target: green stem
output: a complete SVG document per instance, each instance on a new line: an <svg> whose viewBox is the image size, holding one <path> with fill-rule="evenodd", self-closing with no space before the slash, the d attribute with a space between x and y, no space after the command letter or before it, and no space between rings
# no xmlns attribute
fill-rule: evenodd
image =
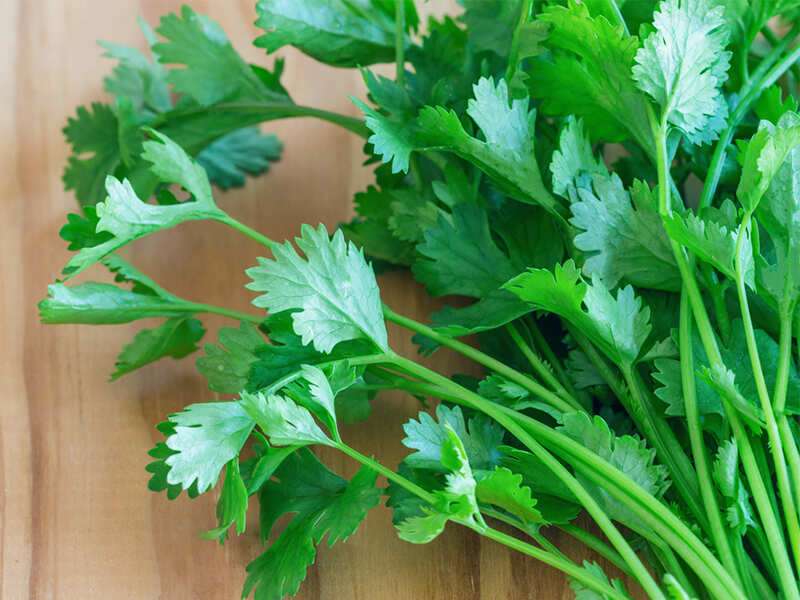
<svg viewBox="0 0 800 600"><path fill-rule="evenodd" d="M792 343L792 325L794 310L795 307L792 305L781 311L780 320L779 349L779 358L773 400L774 409L776 414L781 415L784 413L788 389L788 384L791 365Z"/></svg>
<svg viewBox="0 0 800 600"><path fill-rule="evenodd" d="M228 317L236 320L250 322L258 325L264 321L265 317L246 313L213 305L202 303L187 302L182 306L185 306L188 312L212 314L216 314Z"/></svg>
<svg viewBox="0 0 800 600"><path fill-rule="evenodd" d="M400 88L404 88L405 82L405 0L395 0L395 51L396 73L396 81Z"/></svg>
<svg viewBox="0 0 800 600"><path fill-rule="evenodd" d="M483 536L493 540L521 553L527 555L559 570L606 597L618 600L629 600L627 597L609 585L593 576L570 560L546 550L537 548L521 540L487 526L482 526L469 522L464 522L456 521ZM436 499L434 495L418 485L344 443L339 442L334 445L340 451L418 497L429 504L435 505Z"/></svg>
<svg viewBox="0 0 800 600"><path fill-rule="evenodd" d="M263 245L271 250L278 246L279 244L273 240L223 212L221 216L216 219L217 221L225 224L233 228L246 236Z"/></svg>
<svg viewBox="0 0 800 600"><path fill-rule="evenodd" d="M561 558L547 551L536 548L512 536L488 527L478 532L486 537L517 551L523 553L560 570L585 586L599 593L605 598L617 600L629 600L628 596L588 573L585 569L566 559ZM659 591L659 595L650 598L665 598Z"/></svg>
<svg viewBox="0 0 800 600"><path fill-rule="evenodd" d="M658 413L646 391L640 376L634 367L626 367L621 369L631 395L632 400L626 408L639 429L654 447L660 459L668 468L674 485L698 522L706 529L707 525L696 474L693 466L664 417Z"/></svg>
<svg viewBox="0 0 800 600"><path fill-rule="evenodd" d="M535 396L563 412L573 412L577 409L557 395L529 377L512 368L471 346L437 332L433 329L412 319L396 313L384 304L383 312L386 319L414 332L424 335L442 345L451 349L518 384Z"/></svg>
<svg viewBox="0 0 800 600"><path fill-rule="evenodd" d="M579 399L581 406L586 407L589 399L587 395L580 392L576 389L566 372L560 360L542 333L534 317L530 315L524 321L524 325L530 334L537 349L549 363L555 372L561 383L567 390L572 397Z"/></svg>
<svg viewBox="0 0 800 600"><path fill-rule="evenodd" d="M489 402L496 410L506 414L558 452L566 460L597 485L606 489L639 518L653 529L654 534L671 545L707 584L709 588L715 590L715 597L723 599L745 597L731 577L705 546L686 525L658 500L614 467L580 444L534 419L507 407ZM408 381L402 388L414 394L438 397L453 403L475 408L473 401L465 401L464 396L477 396L452 382L456 389L461 389L457 393L434 385Z"/></svg>
<svg viewBox="0 0 800 600"><path fill-rule="evenodd" d="M723 564L730 574L738 579L738 571L721 516L715 493L715 487L710 473L709 462L704 441L696 394L695 371L692 343L692 315L687 293L682 292L680 308L679 344L682 389L688 430L691 448L710 531L711 537Z"/></svg>
<svg viewBox="0 0 800 600"><path fill-rule="evenodd" d="M769 496L758 468L749 439L741 424L738 414L728 403L724 402L726 413L741 453L743 464L759 514L766 532L781 581L781 587L788 598L800 598L796 581L787 555L778 521L772 509ZM726 369L694 274L694 265L690 263L680 245L671 240L671 245L681 276L685 291L688 295L702 342L712 368ZM659 126L651 112L651 124L656 145L659 192L659 211L663 219L671 217L668 156L666 146L667 123L663 119Z"/></svg>
<svg viewBox="0 0 800 600"><path fill-rule="evenodd" d="M559 529L583 544L611 563L624 573L630 575L628 568L618 553L606 543L596 536L577 526L570 524L554 525Z"/></svg>
<svg viewBox="0 0 800 600"><path fill-rule="evenodd" d="M737 238L735 259L736 283L745 338L757 392L763 413L769 442L769 447L773 460L780 498L783 509L786 527L798 571L800 571L800 526L778 426L766 382L760 358L747 296L745 277L745 267L743 263L743 245L746 234L750 229L752 213L747 211L740 226ZM791 352L791 319L789 315L788 340L782 339L782 351L779 363L779 378L776 383L776 400L782 393L784 400L788 379L788 356ZM787 320L782 314L781 321L782 338L787 337L785 324ZM781 383L780 376L782 363L785 379Z"/></svg>
<svg viewBox="0 0 800 600"><path fill-rule="evenodd" d="M782 39L779 45L775 46L768 56L763 59L762 63L754 73L752 78L745 87L738 104L728 118L728 124L716 144L698 204L698 210L711 205L712 201L717 189L724 165L727 148L731 142L739 123L750 110L754 102L758 100L762 92L780 78L800 57L800 48L793 51L770 70L765 72L789 44L797 33L797 25L789 34Z"/></svg>
<svg viewBox="0 0 800 600"><path fill-rule="evenodd" d="M438 387L448 394L464 401L473 408L484 413L506 429L540 460L554 475L566 485L595 521L629 566L633 574L651 598L664 600L664 596L656 583L639 558L605 512L589 493L565 467L510 416L504 413L498 406L430 369L397 355L393 362L397 367Z"/></svg>
<svg viewBox="0 0 800 600"><path fill-rule="evenodd" d="M577 399L573 398L568 392L538 355L534 352L513 323L506 325L506 329L513 341L534 370L554 391L577 410L582 410L582 406Z"/></svg>
<svg viewBox="0 0 800 600"><path fill-rule="evenodd" d="M508 61L505 77L506 82L510 82L514 76L519 59L519 50L521 38L521 30L530 17L532 5L532 0L523 0L520 4L520 10L517 24L512 35Z"/></svg>

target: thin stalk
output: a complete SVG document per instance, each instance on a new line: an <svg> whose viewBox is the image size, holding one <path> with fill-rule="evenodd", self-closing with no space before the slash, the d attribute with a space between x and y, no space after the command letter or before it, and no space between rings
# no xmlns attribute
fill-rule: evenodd
<svg viewBox="0 0 800 600"><path fill-rule="evenodd" d="M250 322L255 324L259 324L263 322L265 318L264 316L253 315L227 308L203 303L187 302L182 305L189 312L212 314L216 314L228 317L236 320Z"/></svg>
<svg viewBox="0 0 800 600"><path fill-rule="evenodd" d="M707 527L706 518L701 498L696 472L691 462L678 441L673 431L666 422L665 418L656 412L639 374L633 367L622 369L632 400L626 408L639 429L652 444L661 460L668 468L675 487L693 515L703 527Z"/></svg>
<svg viewBox="0 0 800 600"><path fill-rule="evenodd" d="M705 546L684 523L657 499L644 490L617 469L580 444L534 419L507 407L489 402L497 410L509 416L534 435L540 437L549 447L558 451L562 457L597 485L606 489L638 517L652 528L660 543L665 541L671 545L715 593L715 597L726 600L730 598L742 599L746 597L735 582ZM412 393L438 397L453 403L475 408L473 403L465 400L463 396L477 396L472 392L452 383L462 391L455 393L437 385L408 381L402 388Z"/></svg>
<svg viewBox="0 0 800 600"><path fill-rule="evenodd" d="M523 321L525 327L531 336L536 347L552 367L563 386L565 387L572 397L582 400L588 400L580 397L586 394L581 394L575 387L566 372L560 360L553 350L551 346L545 338L534 318L531 316ZM581 405L585 407L586 403L582 401Z"/></svg>
<svg viewBox="0 0 800 600"><path fill-rule="evenodd" d="M451 395L464 401L473 408L484 413L506 429L540 460L560 480L567 486L592 517L629 566L631 571L650 597L659 600L665 600L665 597L639 558L605 512L588 492L560 462L511 417L500 410L498 406L443 376L411 360L396 355L393 362L397 367L433 384Z"/></svg>
<svg viewBox="0 0 800 600"><path fill-rule="evenodd" d="M384 304L383 311L386 319L414 332L424 335L444 346L452 349L495 372L520 385L537 397L563 412L574 412L576 408L557 395L529 377L471 346L437 332L433 329L408 317L396 313Z"/></svg>
<svg viewBox="0 0 800 600"><path fill-rule="evenodd" d="M560 524L555 526L601 556L619 569L624 573L631 575L627 566L617 552L605 542L596 536L577 526L570 524Z"/></svg>
<svg viewBox="0 0 800 600"><path fill-rule="evenodd" d="M788 389L788 382L792 359L792 323L795 306L793 305L783 312L780 319L779 354L778 370L773 398L773 404L777 418L780 438L786 454L791 482L794 495L795 506L800 508L800 453L787 416L784 411Z"/></svg>
<svg viewBox="0 0 800 600"><path fill-rule="evenodd" d="M733 577L739 579L735 561L717 501L701 426L696 394L695 371L692 342L692 315L687 293L682 292L680 307L679 346L682 388L687 425L692 453L711 537L724 566Z"/></svg>
<svg viewBox="0 0 800 600"><path fill-rule="evenodd" d="M260 233L254 229L237 220L226 213L223 212L216 220L233 228L246 236L263 245L271 250L276 247L278 243L266 236Z"/></svg>
<svg viewBox="0 0 800 600"><path fill-rule="evenodd" d="M800 573L800 524L797 512L780 434L766 382L760 358L747 296L742 247L746 234L750 227L752 214L747 212L741 224L737 238L735 261L736 283L745 338L757 392L762 409L777 481L781 504L783 508L785 523L793 553L796 567ZM788 361L786 349L787 343L790 351L791 326L789 328L789 341L784 340L779 367L779 376L782 365L785 378L776 382L776 399L780 399L779 393L785 398L788 379ZM781 318L782 334L785 334L785 318Z"/></svg>
<svg viewBox="0 0 800 600"><path fill-rule="evenodd" d="M546 550L535 547L521 540L490 527L453 519L457 522L475 531L481 535L560 570L589 588L609 598L616 600L629 600L626 596L606 583L593 576L570 560ZM436 498L433 494L375 460L363 454L342 442L338 442L334 447L361 464L367 466L394 483L428 503L434 506Z"/></svg>
<svg viewBox="0 0 800 600"><path fill-rule="evenodd" d="M728 402L723 402L727 415L742 457L742 461L761 520L767 534L771 549L780 577L781 587L788 598L800 598L800 592L783 542L782 533L776 516L772 508L767 491L757 465L749 439L741 424L737 411L731 408ZM712 368L725 368L694 273L694 267L687 258L682 247L671 240L672 249L678 265L685 291L688 295L702 342ZM671 216L668 156L666 146L667 123L664 119L659 125L653 116L651 110L651 123L656 144L659 191L659 211L663 219Z"/></svg>
<svg viewBox="0 0 800 600"><path fill-rule="evenodd" d="M521 30L530 17L532 5L532 0L522 0L517 23L512 36L507 67L505 74L505 78L506 82L510 82L514 76L519 59L519 50L521 38Z"/></svg>
<svg viewBox="0 0 800 600"><path fill-rule="evenodd" d="M400 88L404 88L405 72L405 0L395 0L395 51L396 73L396 81Z"/></svg>
<svg viewBox="0 0 800 600"><path fill-rule="evenodd" d="M506 326L506 330L515 344L534 370L541 378L547 384L560 396L566 401L574 406L576 410L581 410L582 406L564 387L558 380L553 373L536 353L535 353L514 324L511 323Z"/></svg>
<svg viewBox="0 0 800 600"><path fill-rule="evenodd" d="M788 46L800 30L796 25L763 60L750 81L746 86L741 98L729 117L728 124L716 144L698 204L698 209L710 206L714 197L724 165L727 148L732 140L738 125L751 108L753 104L760 96L762 91L770 86L800 59L800 48L796 49L767 72L765 72Z"/></svg>

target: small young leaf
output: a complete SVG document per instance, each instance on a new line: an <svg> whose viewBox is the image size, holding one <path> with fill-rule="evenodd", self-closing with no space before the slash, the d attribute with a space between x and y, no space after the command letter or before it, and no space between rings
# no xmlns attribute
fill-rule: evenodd
<svg viewBox="0 0 800 600"><path fill-rule="evenodd" d="M266 434L273 445L280 446L290 446L316 444L332 445L332 441L316 423L310 411L298 405L290 399L275 395L267 396L261 393L251 394L244 391L241 395L241 404L243 409L250 417Z"/></svg>

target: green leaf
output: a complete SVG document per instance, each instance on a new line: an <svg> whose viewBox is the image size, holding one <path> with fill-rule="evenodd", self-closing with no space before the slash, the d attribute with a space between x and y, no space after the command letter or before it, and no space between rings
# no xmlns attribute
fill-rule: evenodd
<svg viewBox="0 0 800 600"><path fill-rule="evenodd" d="M644 41L636 56L636 64L633 68L633 75L639 87L654 99L662 110L663 118L684 133L689 141L696 144L712 142L724 126L727 115L727 105L720 87L726 82L731 53L724 50L729 36L724 17L724 8L708 0L665 0L654 15L654 31Z"/></svg>
<svg viewBox="0 0 800 600"><path fill-rule="evenodd" d="M296 594L306 576L308 567L312 565L316 557L316 550L312 536L313 524L307 520L294 519L285 529L279 538L270 546L268 550L247 565L247 578L245 582L242 597L247 598L255 590L255 600L281 600Z"/></svg>
<svg viewBox="0 0 800 600"><path fill-rule="evenodd" d="M458 204L454 209L450 219L440 215L437 225L425 231L425 241L417 246L417 251L424 257L414 264L413 271L418 281L425 284L431 294L436 296L454 294L480 298L497 289L517 273L507 256L498 248L491 235L486 211L475 204Z"/></svg>
<svg viewBox="0 0 800 600"><path fill-rule="evenodd" d="M656 498L661 498L669 485L667 470L664 466L655 464L655 451L647 447L644 440L628 435L616 436L601 417L597 416L593 418L586 414L575 412L564 415L560 431L614 466ZM589 481L578 473L578 479L603 507L605 512L613 519L640 530L646 526L623 505L618 502L603 488Z"/></svg>
<svg viewBox="0 0 800 600"><path fill-rule="evenodd" d="M197 359L197 370L206 377L210 389L218 393L237 394L246 388L252 364L258 360L257 349L269 347L267 343L254 325L243 321L238 328L222 328L219 332L217 345L206 343L204 347L205 355Z"/></svg>
<svg viewBox="0 0 800 600"><path fill-rule="evenodd" d="M59 236L63 239L68 242L68 250L74 251L101 244L113 236L108 232L97 232L96 228L98 220L94 206L87 205L83 207L83 214L69 213L67 216L67 223L59 230Z"/></svg>
<svg viewBox="0 0 800 600"><path fill-rule="evenodd" d="M405 446L416 451L404 459L411 468L441 469L443 449L448 438L447 429L452 429L464 445L469 462L477 469L490 469L497 465L500 457L498 447L503 441L503 430L492 421L480 415L465 421L462 411L459 407L449 408L441 403L436 410L436 420L424 412L419 413L418 420L411 420L403 426L406 437L401 441Z"/></svg>
<svg viewBox="0 0 800 600"><path fill-rule="evenodd" d="M652 329L649 308L643 305L641 298L635 296L632 286L619 289L615 298L598 278L594 276L591 286L585 283L577 270L573 261L569 260L562 265L557 265L554 272L541 269L531 269L508 282L505 287L537 309L557 314L571 323L586 335L616 363L630 365L635 363Z"/></svg>
<svg viewBox="0 0 800 600"><path fill-rule="evenodd" d="M263 135L257 127L246 127L232 132L217 139L201 151L197 156L197 161L206 171L211 182L223 189L243 186L245 182L245 174L258 175L268 172L271 163L279 160L282 150L282 145L275 135Z"/></svg>
<svg viewBox="0 0 800 600"><path fill-rule="evenodd" d="M735 220L736 211L731 201L727 199L721 208L732 212L734 220L722 223L710 217L704 218L693 213L682 215L674 212L664 220L664 227L672 239L687 247L695 256L708 263L732 280L736 281L735 265L737 240L739 233L739 222L730 222ZM745 274L746 282L754 288L753 252L750 234L745 234L742 250L746 258L744 264L750 266Z"/></svg>
<svg viewBox="0 0 800 600"><path fill-rule="evenodd" d="M731 439L723 443L719 447L713 469L713 476L719 490L726 501L726 515L730 527L740 535L744 535L748 527L756 527L756 519L750 504L749 495L747 488L739 474L738 448L735 441Z"/></svg>
<svg viewBox="0 0 800 600"><path fill-rule="evenodd" d="M166 78L166 70L158 63L150 60L137 49L109 42L102 41L98 42L106 51L104 56L118 61L111 74L104 79L104 87L107 92L117 97L122 97L130 100L136 112L148 111L154 113L161 113L169 110L173 107L169 88ZM140 20L140 25L144 28L150 28L145 22Z"/></svg>
<svg viewBox="0 0 800 600"><path fill-rule="evenodd" d="M596 562L584 560L582 564L585 571L598 581L611 586L623 595L627 596L624 586L619 579L610 580L602 568ZM599 593L587 587L573 578L569 578L569 585L575 595L575 600L606 600L607 596Z"/></svg>
<svg viewBox="0 0 800 600"><path fill-rule="evenodd" d="M411 152L415 150L418 144L414 130L403 123L393 120L373 109L358 99L353 98L354 104L364 113L366 125L373 134L367 140L373 147L374 154L379 155L385 163L392 163L392 173L408 172Z"/></svg>
<svg viewBox="0 0 800 600"><path fill-rule="evenodd" d="M59 282L48 286L48 297L38 304L40 320L48 324L65 324L69 323L90 324L120 324L151 317L183 318L195 311L173 300L147 294L135 293L111 284L89 282L69 287Z"/></svg>
<svg viewBox="0 0 800 600"><path fill-rule="evenodd" d="M396 525L398 537L404 541L415 544L425 544L431 542L442 533L449 518L448 513L438 512L428 512L423 516L415 516L407 519Z"/></svg>
<svg viewBox="0 0 800 600"><path fill-rule="evenodd" d="M480 140L468 134L454 111L448 111L442 107L426 107L421 111L417 122L423 147L432 147L450 151L475 165L488 175L499 189L519 201L541 206L559 218L564 211L562 206L549 192L544 185L534 151L535 111L529 110L527 98L510 100L506 82L501 79L495 84L493 79L483 77L473 87L474 98L469 100L466 112L480 129L485 141Z"/></svg>
<svg viewBox="0 0 800 600"><path fill-rule="evenodd" d="M311 399L317 406L321 407L324 412L327 422L332 431L336 431L337 427L337 421L335 405L336 392L332 388L327 375L320 369L311 365L302 365L302 371L303 375L308 384ZM348 387L354 383L355 377L349 382L344 382L344 388ZM343 375L340 370L334 377Z"/></svg>
<svg viewBox="0 0 800 600"><path fill-rule="evenodd" d="M542 523L544 519L536 507L537 501L532 498L530 488L522 484L522 476L514 473L505 467L496 467L494 471L477 473L476 497L480 503L494 505L517 517L525 523Z"/></svg>
<svg viewBox="0 0 800 600"><path fill-rule="evenodd" d="M65 189L75 191L76 196L81 204L90 205L102 200L105 189L106 174L113 173L121 161L118 138L118 124L116 116L109 105L94 102L90 108L78 107L76 116L69 118L63 132L72 149L72 153L63 174Z"/></svg>
<svg viewBox="0 0 800 600"><path fill-rule="evenodd" d="M223 543L227 537L228 530L232 525L236 524L236 532L239 536L244 532L246 527L248 500L248 491L241 477L239 467L238 458L234 458L227 464L225 478L217 505L216 514L217 512L218 527L204 533L203 537L207 539L215 539Z"/></svg>
<svg viewBox="0 0 800 600"><path fill-rule="evenodd" d="M502 455L501 465L511 471L522 476L522 484L530 488L536 499L536 509L547 523L568 523L575 519L582 509L576 498L564 484L552 474L549 468L529 452L504 446L500 448Z"/></svg>
<svg viewBox="0 0 800 600"><path fill-rule="evenodd" d="M570 198L570 193L581 187L591 188L592 176L598 175L604 178L611 177L601 157L594 155L590 141L584 132L584 124L582 119L570 116L560 135L558 148L553 154L550 166L554 192L566 198Z"/></svg>
<svg viewBox="0 0 800 600"><path fill-rule="evenodd" d="M270 53L288 45L294 46L306 54L328 65L339 67L354 67L394 61L394 26L393 15L394 1L387 3L376 0L359 0L352 2L345 0L306 0L301 3L291 0L260 0L257 5L258 18L255 24L267 32L256 39L255 45L266 49ZM382 10L383 6L391 8L392 12Z"/></svg>
<svg viewBox="0 0 800 600"><path fill-rule="evenodd" d="M251 394L244 391L241 395L241 404L246 413L255 421L268 437L271 443L276 446L291 446L315 444L333 445L332 441L315 422L314 418L309 410L300 406L290 399L275 395L268 396L261 393Z"/></svg>
<svg viewBox="0 0 800 600"><path fill-rule="evenodd" d="M648 121L646 99L636 88L631 77L631 71L638 46L638 38L626 35L622 27L612 25L604 16L592 17L584 3L571 2L566 7L553 5L546 7L539 19L551 26L546 45L552 52L551 56L535 61L530 70L530 87L532 96L542 100L541 111L547 115L575 115L583 119L590 135L596 141L620 142L631 138L650 154L654 154L652 135Z"/></svg>
<svg viewBox="0 0 800 600"><path fill-rule="evenodd" d="M348 482L330 471L308 449L302 449L289 456L275 473L275 480L265 483L260 493L262 540L267 541L276 522L284 515L294 513L290 523L262 555L248 565L243 595L247 597L254 590L256 600L281 600L296 593L316 555L316 546L326 537L330 546L339 541L344 541L354 533L369 511L379 503L381 492L375 485L377 474L365 466Z"/></svg>
<svg viewBox="0 0 800 600"><path fill-rule="evenodd" d="M206 332L201 323L198 319L184 317L169 319L157 328L143 330L137 333L133 340L125 346L117 359L114 372L110 378L113 380L153 362L165 357L177 359L183 358L197 350L197 344Z"/></svg>
<svg viewBox="0 0 800 600"><path fill-rule="evenodd" d="M794 308L800 289L800 266L796 260L800 252L800 151L800 115L788 112L780 119L776 129L764 122L761 127L772 134L758 157L758 167L762 177L760 187L769 184L755 211L759 223L767 233L772 246L772 252L762 252L756 258L756 277L759 287L765 291L782 312L789 312Z"/></svg>
<svg viewBox="0 0 800 600"><path fill-rule="evenodd" d="M66 265L63 273L69 277L74 276L112 252L133 241L157 231L173 227L186 221L218 218L223 214L214 203L209 182L204 170L185 153L182 148L160 133L153 131L158 141L145 142L143 157L152 163L151 171L165 183L177 183L193 195L194 200L173 205L163 206L147 204L138 198L131 184L127 179L121 182L112 176L108 177L106 183L108 198L96 206L98 218L97 231L106 231L114 235L111 239L98 245L81 249Z"/></svg>
<svg viewBox="0 0 800 600"><path fill-rule="evenodd" d="M169 70L168 79L178 93L186 95L201 105L207 106L223 100L286 100L285 94L277 94L274 89L269 89L236 51L219 25L208 17L195 13L190 7L183 5L180 15L168 14L162 18L156 30L164 40L156 44L153 49L162 64L180 64L185 68Z"/></svg>
<svg viewBox="0 0 800 600"><path fill-rule="evenodd" d="M466 26L470 45L476 53L492 52L505 61L509 58L514 33L518 28L518 60L539 54L541 41L546 38L546 27L540 22L521 22L521 15L523 4L520 0L465 0L462 19Z"/></svg>
<svg viewBox="0 0 800 600"><path fill-rule="evenodd" d="M226 464L237 456L250 434L254 423L238 402L218 402L190 405L180 412L169 416L169 433L165 443L166 447L174 453L165 458L164 463L170 468L165 480L171 485L180 485L185 491L194 485L199 493L203 493L216 484L220 471Z"/></svg>
<svg viewBox="0 0 800 600"><path fill-rule="evenodd" d="M361 252L351 243L346 243L342 233L338 230L331 239L323 225L316 229L304 224L301 237L295 240L305 255L305 260L300 257L290 243L273 246L274 259L259 258L259 265L248 269L247 273L253 281L246 287L252 290L266 293L256 298L252 303L273 313L285 310L300 309L292 315L294 330L302 339L304 344L311 342L318 351L328 353L340 342L364 338L371 340L379 349L388 350L388 343L378 287L372 270Z"/></svg>
<svg viewBox="0 0 800 600"><path fill-rule="evenodd" d="M635 181L631 194L625 190L621 180L615 173L610 176L594 175L591 185L577 188L575 192L576 200L570 206L573 216L569 222L581 231L574 239L575 246L587 254L583 269L590 275L599 277L607 287L614 288L622 280L640 287L670 291L680 290L681 280L670 244L658 213L656 198L645 182Z"/></svg>
<svg viewBox="0 0 800 600"><path fill-rule="evenodd" d="M499 328L532 311L531 305L521 301L518 297L504 289L498 289L491 292L479 301L464 308L454 308L448 305L431 316L433 328L442 334L454 337L461 337Z"/></svg>

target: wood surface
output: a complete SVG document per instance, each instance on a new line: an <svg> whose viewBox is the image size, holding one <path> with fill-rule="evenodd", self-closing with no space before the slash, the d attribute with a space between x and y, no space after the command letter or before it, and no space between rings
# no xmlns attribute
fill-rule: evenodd
<svg viewBox="0 0 800 600"><path fill-rule="evenodd" d="M154 424L185 405L214 399L190 359L162 361L111 384L108 380L116 354L142 324L109 327L42 326L35 308L69 256L57 233L76 200L62 189L61 175L68 151L60 130L78 105L105 99L100 80L112 67L94 41L102 39L144 47L135 22L139 14L152 23L181 2L168 0L3 0L0 4L0 154L0 467L0 593L3 599L150 599L239 598L246 564L260 552L255 527L223 546L199 539L198 533L214 525L214 493L190 502L185 496L173 502L147 491L147 452L157 438ZM411 546L396 539L387 508L374 510L356 535L346 543L321 551L298 598L308 599L552 599L572 597L562 575L451 525L442 537L428 546ZM245 189L219 195L219 202L236 217L277 239L297 234L301 222L335 224L351 216L351 196L367 184L371 175L362 166L361 140L335 126L311 120L291 120L267 125L286 143L283 159L267 176L250 181ZM193 223L136 243L127 254L138 266L180 296L251 311L244 272L262 249L219 224ZM295 52L286 52L285 85L299 102L355 115L349 95L364 95L358 73L327 68ZM415 399L387 393L376 401L371 422L344 432L353 445L394 467L403 456L401 424L419 409ZM274 60L250 45L254 35L254 1L191 1L194 8L219 20L239 50L251 61L269 64ZM434 306L404 274L381 277L382 295L393 307L424 318ZM445 372L469 368L452 355L442 351L431 363ZM353 474L356 465L339 455L324 456L331 467L345 475ZM416 351L406 335L391 331L394 346L410 356ZM205 341L214 341L221 320L211 320ZM424 10L441 12L453 4L433 1ZM98 269L87 278L105 278ZM575 546L564 545L574 557Z"/></svg>

